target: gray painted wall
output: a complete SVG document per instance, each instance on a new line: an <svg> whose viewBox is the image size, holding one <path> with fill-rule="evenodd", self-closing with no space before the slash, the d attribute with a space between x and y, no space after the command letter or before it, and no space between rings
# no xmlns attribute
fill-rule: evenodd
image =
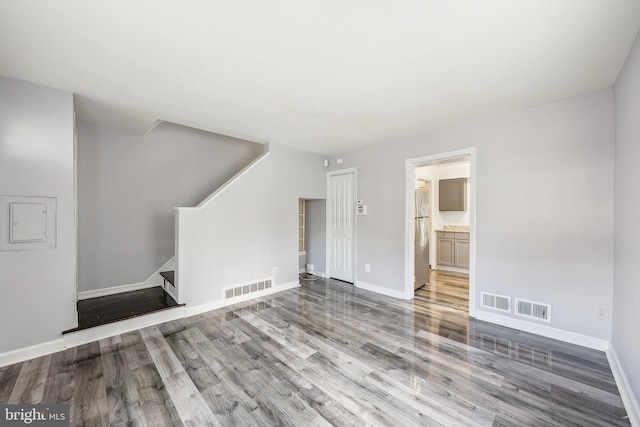
<svg viewBox="0 0 640 427"><path fill-rule="evenodd" d="M196 205L262 152L262 145L169 123L163 123L145 136L83 123L78 124L78 191L79 213L78 246L78 291L86 291L143 282L175 254L175 218L174 207Z"/></svg>
<svg viewBox="0 0 640 427"><path fill-rule="evenodd" d="M0 266L2 297L0 301L0 352L12 350L59 339L61 331L75 326L75 277L76 261L74 184L73 94L0 76L0 195L47 196L57 198L57 247L53 249L14 251L0 251Z"/></svg>
<svg viewBox="0 0 640 427"><path fill-rule="evenodd" d="M307 225L305 238L306 258L306 262L313 264L316 272L322 273L326 273L326 200L306 200L306 225Z"/></svg>
<svg viewBox="0 0 640 427"><path fill-rule="evenodd" d="M610 89L454 126L426 134L342 153L330 159L331 169L356 167L358 183L356 198L368 205L368 216L357 217L357 280L396 291L403 291L405 218L405 159L477 147L476 236L476 302L483 290L552 304L552 327L603 339L610 340L611 322L595 318L595 305L612 305L613 256L613 94ZM371 273L364 272L364 263L371 264ZM338 157L345 159L343 164L335 165Z"/></svg>
<svg viewBox="0 0 640 427"><path fill-rule="evenodd" d="M272 276L273 267L277 267L276 286L298 281L298 198L325 198L326 190L326 170L321 156L277 145L271 144L269 153L201 208L180 208L178 216L178 243L177 264L179 299L190 307L221 300L222 288Z"/></svg>
<svg viewBox="0 0 640 427"><path fill-rule="evenodd" d="M638 166L640 159L640 36L633 47L625 65L615 85L615 242L614 257L615 261L612 317L613 321L612 344L629 379L636 399L640 398L640 340L637 327L640 323L640 311L637 306L640 301L640 273L637 268L640 257L640 234L639 230L640 208L640 198L638 194Z"/></svg>

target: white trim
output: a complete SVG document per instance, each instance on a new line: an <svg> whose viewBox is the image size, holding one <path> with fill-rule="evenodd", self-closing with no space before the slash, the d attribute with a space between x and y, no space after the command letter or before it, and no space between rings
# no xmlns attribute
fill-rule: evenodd
<svg viewBox="0 0 640 427"><path fill-rule="evenodd" d="M63 337L65 348L73 347L117 335L166 322L183 318L185 317L185 313L184 306L179 306L136 317L73 332L65 334Z"/></svg>
<svg viewBox="0 0 640 427"><path fill-rule="evenodd" d="M173 256L165 263L158 269L147 278L144 283L149 284L153 283L157 285L157 286L161 286L163 282L159 275L161 272L169 270L175 270L175 256Z"/></svg>
<svg viewBox="0 0 640 427"><path fill-rule="evenodd" d="M157 284L151 284L144 282L141 283L137 283L117 286L88 291L79 292L77 296L78 300L84 300L104 296L112 295L127 292L144 289L160 286Z"/></svg>
<svg viewBox="0 0 640 427"><path fill-rule="evenodd" d="M436 270L447 271L452 272L465 274L469 275L469 270L470 269L451 266L436 265Z"/></svg>
<svg viewBox="0 0 640 427"><path fill-rule="evenodd" d="M168 282L165 288L165 290L176 302L178 301L177 292L177 287Z"/></svg>
<svg viewBox="0 0 640 427"><path fill-rule="evenodd" d="M578 345L597 350L606 351L610 346L609 341L602 339L568 331L537 323L533 323L523 320L510 317L500 314L477 310L475 317L476 319L539 335L549 338L556 339L564 342Z"/></svg>
<svg viewBox="0 0 640 427"><path fill-rule="evenodd" d="M78 266L79 254L78 245L79 241L78 230L79 224L78 217L78 144L77 121L76 113L74 107L73 118L73 195L74 213L73 228L74 250L74 270L73 274L74 290L73 296L69 302L72 305L74 313L74 317L77 325L78 313L77 309L78 283Z"/></svg>
<svg viewBox="0 0 640 427"><path fill-rule="evenodd" d="M307 273L321 278L325 278L326 276L324 272L320 272L315 270L308 270L305 268L301 269L299 271L300 274Z"/></svg>
<svg viewBox="0 0 640 427"><path fill-rule="evenodd" d="M3 353L0 353L0 367L2 367L65 350L66 349L145 327L185 317L184 314L184 307L176 307L170 309L112 323L65 334L61 338L48 342Z"/></svg>
<svg viewBox="0 0 640 427"><path fill-rule="evenodd" d="M262 162L265 158L269 156L270 152L270 148L269 143L265 143L263 153L255 159L226 182L201 202L195 207L180 207L176 209L180 209L189 210L194 209L199 210L207 206L210 202L216 198L229 187L238 180L242 176Z"/></svg>
<svg viewBox="0 0 640 427"><path fill-rule="evenodd" d="M164 120L158 119L156 119L156 120L151 126L145 133L145 137L146 136L153 131L153 130L164 122Z"/></svg>
<svg viewBox="0 0 640 427"><path fill-rule="evenodd" d="M632 427L640 427L640 407L632 389L631 384L620 362L616 352L612 345L605 352L617 386Z"/></svg>
<svg viewBox="0 0 640 427"><path fill-rule="evenodd" d="M405 159L405 244L404 299L414 299L414 238L413 215L415 202L413 192L415 185L413 176L418 165L448 159L464 157L469 157L470 165L470 196L469 208L470 218L470 252L469 275L469 316L474 317L476 313L476 285L475 281L476 243L476 160L476 147L410 159Z"/></svg>
<svg viewBox="0 0 640 427"><path fill-rule="evenodd" d="M158 286L162 286L163 282L159 275L159 273L168 269L174 269L173 263L174 263L176 257L172 257L143 282L109 287L95 290L78 292L77 297L78 300L84 300L92 298L116 294L138 290L150 288ZM170 289L166 291L177 301L176 297Z"/></svg>
<svg viewBox="0 0 640 427"><path fill-rule="evenodd" d="M399 291L390 289L376 285L371 284L360 281L357 281L355 284L357 288L366 290L391 297L399 299L406 299L404 291Z"/></svg>
<svg viewBox="0 0 640 427"><path fill-rule="evenodd" d="M275 285L270 288L231 298L219 300L195 306L188 306L185 310L185 317L188 317L207 312L231 305L241 302L243 302L273 294L279 292L300 287L299 281L291 282L279 285Z"/></svg>
<svg viewBox="0 0 640 427"><path fill-rule="evenodd" d="M349 174L353 174L353 186L354 192L353 197L354 203L358 199L357 174L357 168L351 168L341 169L327 172L326 191L326 232L326 277L331 277L331 199L330 184L332 176L336 176ZM353 282L357 283L357 216L354 215L353 228Z"/></svg>
<svg viewBox="0 0 640 427"><path fill-rule="evenodd" d="M10 365L49 354L64 350L63 338L60 338L55 340L44 343L9 351L4 353L0 353L0 367L2 367Z"/></svg>

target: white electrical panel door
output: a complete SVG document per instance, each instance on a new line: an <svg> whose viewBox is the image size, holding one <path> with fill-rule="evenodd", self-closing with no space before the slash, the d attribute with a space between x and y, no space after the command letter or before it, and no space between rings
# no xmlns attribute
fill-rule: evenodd
<svg viewBox="0 0 640 427"><path fill-rule="evenodd" d="M44 203L10 203L10 242L14 243L25 242L39 242L46 241L47 235L47 205Z"/></svg>
<svg viewBox="0 0 640 427"><path fill-rule="evenodd" d="M17 251L32 250L55 249L57 245L57 199L53 197L0 195L0 251Z"/></svg>

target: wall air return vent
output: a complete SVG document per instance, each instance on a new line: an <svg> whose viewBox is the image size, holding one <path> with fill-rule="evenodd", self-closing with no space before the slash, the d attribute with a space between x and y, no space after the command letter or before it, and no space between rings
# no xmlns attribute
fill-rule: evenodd
<svg viewBox="0 0 640 427"><path fill-rule="evenodd" d="M511 309L511 300L509 296L507 296L485 292L481 292L481 306L483 307L492 309L508 313L510 313Z"/></svg>
<svg viewBox="0 0 640 427"><path fill-rule="evenodd" d="M236 285L223 289L223 299L229 299L235 298L256 292L263 291L271 288L274 282L273 278L268 278L254 281L240 285Z"/></svg>
<svg viewBox="0 0 640 427"><path fill-rule="evenodd" d="M546 322L551 324L551 305L517 298L515 298L515 314L519 316L527 318Z"/></svg>

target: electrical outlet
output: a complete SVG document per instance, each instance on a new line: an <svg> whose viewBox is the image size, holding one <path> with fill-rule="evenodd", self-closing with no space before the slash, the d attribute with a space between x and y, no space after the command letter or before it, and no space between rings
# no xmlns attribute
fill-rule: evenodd
<svg viewBox="0 0 640 427"><path fill-rule="evenodd" d="M278 271L277 267L273 267L273 274L275 277L278 273Z"/></svg>
<svg viewBox="0 0 640 427"><path fill-rule="evenodd" d="M371 272L371 265L369 264L365 264L365 272Z"/></svg>
<svg viewBox="0 0 640 427"><path fill-rule="evenodd" d="M609 311L607 306L596 306L595 309L595 316L600 319L607 320L609 317Z"/></svg>

